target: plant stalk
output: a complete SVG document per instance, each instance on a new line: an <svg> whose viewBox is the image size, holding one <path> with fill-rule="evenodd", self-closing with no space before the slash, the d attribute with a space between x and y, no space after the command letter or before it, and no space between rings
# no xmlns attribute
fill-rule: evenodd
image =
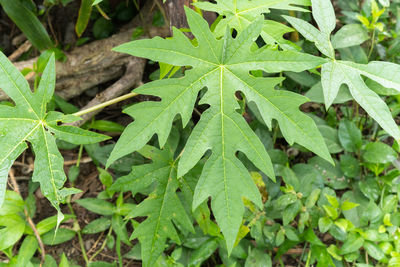
<svg viewBox="0 0 400 267"><path fill-rule="evenodd" d="M108 106L122 101L133 97L139 95L136 93L132 92L130 93L129 93L113 99L100 104L92 107L85 110L82 110L73 114L72 115L80 117L81 116L104 108Z"/></svg>
<svg viewBox="0 0 400 267"><path fill-rule="evenodd" d="M368 56L368 60L369 60L371 56L374 49L375 41L375 29L373 29L373 32L372 37L370 50Z"/></svg>
<svg viewBox="0 0 400 267"><path fill-rule="evenodd" d="M71 214L74 215L73 220L74 220L73 225L74 230L77 232L78 238L78 239L82 253L82 255L87 266L89 265L89 261L84 244L81 232L81 229L78 220L76 219L76 215L72 206L71 201L71 196L70 194L67 198L66 203L69 209ZM77 163L76 164L77 167L79 167L83 149L83 145L81 145L79 150ZM72 185L73 187L73 183L71 183Z"/></svg>

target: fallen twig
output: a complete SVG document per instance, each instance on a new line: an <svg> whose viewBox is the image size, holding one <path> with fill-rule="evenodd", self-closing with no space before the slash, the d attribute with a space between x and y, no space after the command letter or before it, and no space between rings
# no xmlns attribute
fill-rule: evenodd
<svg viewBox="0 0 400 267"><path fill-rule="evenodd" d="M14 61L19 58L22 54L29 50L32 46L31 42L28 40L27 40L17 49L9 56L8 55L8 59L11 61Z"/></svg>
<svg viewBox="0 0 400 267"><path fill-rule="evenodd" d="M67 166L71 165L75 165L78 161L77 159L73 160L64 161L64 165ZM87 163L92 162L92 158L88 157L85 157L81 159L80 160L81 165L83 163Z"/></svg>
<svg viewBox="0 0 400 267"><path fill-rule="evenodd" d="M98 40L76 48L66 54L67 62L56 62L56 93L63 98L67 100L80 95L83 92L100 84L116 79L124 75L124 71L128 63L132 61L133 57L127 54L114 52L112 48L132 40L132 33L144 23L148 23L140 21L140 16L138 16L128 25L129 29L125 28L120 33L113 35L106 39ZM149 27L140 38L147 38L157 36L169 36L169 29L166 27ZM37 61L37 57L24 61L16 62L15 66L20 70L27 68L33 68L33 64ZM141 11L146 19L153 19L149 12L151 1L147 1L149 2ZM0 89L0 101L8 99L8 96ZM26 78L32 84L35 74L32 71Z"/></svg>

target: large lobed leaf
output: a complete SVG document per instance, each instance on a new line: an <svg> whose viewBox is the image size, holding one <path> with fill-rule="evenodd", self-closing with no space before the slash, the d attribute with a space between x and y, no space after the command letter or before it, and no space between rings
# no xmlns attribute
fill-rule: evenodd
<svg viewBox="0 0 400 267"><path fill-rule="evenodd" d="M16 158L28 147L27 143L31 143L35 157L35 166L32 180L40 183L42 191L59 213L59 221L63 218L59 206L65 197L76 192L76 189L62 188L66 178L63 168L63 158L56 145L55 137L77 144L95 143L108 139L106 136L70 126L59 126L58 123L71 118L58 112L45 113L47 102L51 99L54 92L55 82L55 62L54 55L51 56L41 78L41 80L36 92L32 93L27 82L20 72L8 60L4 54L0 53L0 87L15 103L14 107L0 105L0 208L4 200L8 172Z"/></svg>
<svg viewBox="0 0 400 267"><path fill-rule="evenodd" d="M178 166L178 177L185 175L204 155L209 149L213 152L205 165L194 194L193 210L211 196L211 205L216 219L226 239L228 250L232 250L242 220L244 209L242 197L246 197L260 207L262 206L260 195L246 168L236 156L236 152L241 151L262 171L273 179L274 175L271 161L261 142L240 114L235 110L240 109L234 94L241 90L249 101L255 102L261 113L266 124L270 126L273 119L277 120L284 136L290 144L297 142L329 161L332 161L322 137L312 119L299 111L299 106L308 100L307 98L288 91L275 90L274 86L283 80L279 78L255 78L248 73L252 70L261 70L272 73L284 70L297 72L316 67L325 62L320 58L301 53L289 51L274 51L263 48L252 51L251 47L261 31L263 24L261 17L247 27L234 40L228 32L223 38L216 39L209 29L207 23L201 16L190 9L186 9L189 26L199 45L194 47L183 33L175 28L173 38L165 39L158 37L148 40L135 41L119 46L114 50L178 66L191 66L183 78L159 80L146 84L135 90L137 93L161 97L161 102L144 102L131 106L124 111L136 120L125 129L109 158L108 165L120 157L142 148L154 134L157 134L160 145L164 145L169 134L173 120L179 113L185 126L189 120L195 103L200 90L206 87L207 90L199 103L211 106L203 113L188 140Z"/></svg>
<svg viewBox="0 0 400 267"><path fill-rule="evenodd" d="M180 239L174 224L177 224L184 229L194 232L192 223L176 193L179 185L177 177L177 166L178 159L173 156L179 139L178 135L172 135L163 150L150 146L143 147L139 152L144 156L151 159L152 163L133 167L131 173L124 177L119 178L112 186L110 190L133 191L134 194L148 188L151 184L156 183L155 190L142 202L132 210L128 217L132 218L145 216L148 218L136 226L131 238L138 238L141 245L141 251L143 262L143 266L153 266L164 250L167 238L171 239L178 244L180 244Z"/></svg>
<svg viewBox="0 0 400 267"><path fill-rule="evenodd" d="M216 3L211 3L207 1L201 2L196 2L194 5L204 10L216 12L223 17L215 27L214 34L218 37L224 36L226 28L233 28L240 33L245 29L256 19L262 14L269 13L271 8L272 9L307 11L299 6L309 6L311 1L307 0L226 0L217 0ZM281 23L271 20L264 20L262 29L260 34L267 44L279 44L284 48L289 48L294 45L289 41L283 38L284 34L294 30Z"/></svg>
<svg viewBox="0 0 400 267"><path fill-rule="evenodd" d="M321 76L322 87L325 101L327 108L332 104L339 92L339 88L343 84L347 85L352 96L365 111L389 134L393 136L396 140L400 140L400 131L394 120L388 107L384 101L373 91L367 85L361 76L364 76L379 83L385 87L394 89L400 92L400 65L392 63L375 61L367 64L359 64L347 61L335 60L334 50L330 40L330 34L335 27L335 19L333 7L330 0L312 0L312 13L320 30L305 21L296 18L284 16L306 39L315 43L320 52L331 58L329 61L322 65Z"/></svg>

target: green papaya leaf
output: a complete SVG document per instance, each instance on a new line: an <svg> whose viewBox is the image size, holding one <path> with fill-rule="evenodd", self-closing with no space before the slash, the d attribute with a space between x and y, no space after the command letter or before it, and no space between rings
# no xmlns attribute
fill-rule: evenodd
<svg viewBox="0 0 400 267"><path fill-rule="evenodd" d="M275 1L255 0L217 0L216 3L212 3L205 1L199 1L194 4L195 6L207 11L216 12L223 17L216 26L213 32L217 37L221 37L225 35L226 28L234 28L239 33L246 29L250 24L262 14L269 13L271 8L272 9L307 11L300 6L305 6L309 5L309 1L303 0L279 0ZM290 42L282 37L285 33L293 31L293 29L281 23L271 20L264 20L261 32L260 34L266 43L272 45L276 43L281 45L284 48L289 48L295 46Z"/></svg>
<svg viewBox="0 0 400 267"><path fill-rule="evenodd" d="M211 196L211 207L227 242L229 253L232 249L242 220L244 209L242 196L261 207L262 203L259 192L243 164L236 156L237 151L243 152L253 164L273 180L274 176L271 161L261 142L240 114L236 111L239 107L235 95L235 91L242 91L248 100L256 104L266 125L271 128L272 119L276 119L283 135L290 144L296 142L316 153L328 161L332 162L329 152L313 120L297 109L307 98L285 90L274 90L274 86L281 82L282 78L259 78L249 75L249 71L258 69L270 73L279 72L283 70L298 72L321 65L325 61L313 56L291 51L276 51L265 48L250 50L259 35L263 24L262 16L251 24L234 39L228 31L222 39L216 39L209 29L207 22L193 10L186 8L186 13L191 31L196 38L199 46L194 46L181 31L174 29L174 37L167 39L157 37L150 40L138 40L119 46L113 50L178 66L193 66L182 78L173 78L154 81L146 84L134 91L138 93L161 97L161 102L142 102L124 110L136 120L126 128L111 154L107 166L119 158L143 147L153 135L157 134L160 146L165 144L172 123L176 115L180 114L184 126L189 120L199 92L207 85L207 90L199 103L211 105L203 114L189 137L178 166L178 177L185 175L203 156L208 149L213 152L205 165L194 194L193 210Z"/></svg>
<svg viewBox="0 0 400 267"><path fill-rule="evenodd" d="M42 193L58 211L58 223L63 217L59 205L67 196L80 191L72 188L62 188L66 178L63 168L63 158L57 147L54 135L64 139L73 140L77 143L93 143L105 140L109 137L69 126L59 126L58 123L68 121L69 117L57 112L47 113L46 106L53 96L55 84L55 62L54 53L49 59L36 92L32 93L27 82L20 72L14 67L4 54L0 53L0 87L15 103L14 107L0 105L0 144L2 148L0 152L0 208L3 204L5 187L8 176L8 172L14 160L28 147L27 143L31 143L35 156L35 166L32 181L40 183Z"/></svg>
<svg viewBox="0 0 400 267"><path fill-rule="evenodd" d="M179 186L177 175L177 159L173 156L179 139L172 135L162 151L149 145L145 147L139 152L152 159L153 163L142 165L137 167L133 167L132 172L129 177L134 180L132 184L143 189L153 182L157 184L155 190L142 202L133 209L126 217L131 218L147 216L147 218L136 227L130 239L138 238L141 245L141 253L143 261L143 266L153 266L164 250L167 239L171 239L179 245L181 242L175 226L179 224L179 228L194 232L193 225L182 204L176 192ZM124 185L126 177L121 177L114 183L118 185L110 188L115 189L121 185L120 179Z"/></svg>
<svg viewBox="0 0 400 267"><path fill-rule="evenodd" d="M287 16L284 16L305 38L314 43L320 52L332 59L322 65L321 78L326 106L329 107L333 102L337 95L342 84L346 84L349 88L351 94L356 102L389 134L397 140L400 140L400 130L393 119L389 109L383 100L373 91L367 86L362 77L364 76L378 83L387 88L395 89L400 92L400 77L398 74L400 71L400 65L394 63L373 61L367 64L359 64L352 62L340 60L335 60L335 55L334 50L329 38L330 31L332 24L324 20L330 20L330 15L325 17L320 14L330 14L334 13L333 7L329 0L316 0L312 2L312 13L321 31L303 20ZM323 11L322 7L328 9Z"/></svg>
<svg viewBox="0 0 400 267"><path fill-rule="evenodd" d="M336 19L334 10L331 1L327 0L311 0L313 13L313 16L321 32L329 36L334 29L335 29L336 23Z"/></svg>
<svg viewBox="0 0 400 267"><path fill-rule="evenodd" d="M330 58L334 58L334 50L331 43L330 42L329 38L329 34L320 32L314 26L307 22L303 20L293 17L287 16L283 16L292 26L308 40L315 43L315 45L321 52L322 53Z"/></svg>

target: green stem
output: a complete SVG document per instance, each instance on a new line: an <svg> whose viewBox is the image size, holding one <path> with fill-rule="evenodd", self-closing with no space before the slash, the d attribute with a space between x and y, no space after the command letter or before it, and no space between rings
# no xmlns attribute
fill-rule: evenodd
<svg viewBox="0 0 400 267"><path fill-rule="evenodd" d="M354 116L357 121L359 127L359 119L358 121L359 113L359 104L355 101L353 102L354 104L355 112L354 110L355 115Z"/></svg>
<svg viewBox="0 0 400 267"><path fill-rule="evenodd" d="M103 11L99 5L95 5L95 6L98 11L106 20L110 20L110 16L109 18L108 15Z"/></svg>
<svg viewBox="0 0 400 267"><path fill-rule="evenodd" d="M369 61L370 57L372 54L374 48L375 40L375 29L373 29L373 32L372 37L370 50L368 55L368 59Z"/></svg>
<svg viewBox="0 0 400 267"><path fill-rule="evenodd" d="M299 264L298 262L298 267L302 266L301 265L302 260L306 251L308 244L309 243L305 243L303 250L301 254Z"/></svg>
<svg viewBox="0 0 400 267"><path fill-rule="evenodd" d="M83 239L81 233L81 231L78 220L76 219L76 215L71 204L71 196L70 194L67 198L67 205L69 208L71 214L74 215L73 220L74 220L73 227L74 229L77 233L80 246L82 253L82 255L87 266L88 264L89 266L89 261L84 245Z"/></svg>
<svg viewBox="0 0 400 267"><path fill-rule="evenodd" d="M311 251L312 251L310 247L310 250L309 250L306 262L305 267L309 267L310 265L311 255Z"/></svg>
<svg viewBox="0 0 400 267"><path fill-rule="evenodd" d="M76 219L76 215L73 208L71 204L71 195L69 195L66 202L71 214L74 215L73 220L74 220L73 225L73 229L77 232L78 238L78 239L82 253L82 255L87 266L88 264L89 266L89 260L85 249L80 226L78 220ZM79 167L82 155L83 149L83 145L81 145L79 150L77 162L76 166ZM72 185L73 187L73 182Z"/></svg>
<svg viewBox="0 0 400 267"><path fill-rule="evenodd" d="M78 157L76 165L76 167L80 168L78 167L80 167L80 163L83 151L83 145L80 145L79 151L78 153Z"/></svg>
<svg viewBox="0 0 400 267"><path fill-rule="evenodd" d="M273 144L277 143L276 142L278 131L279 128L277 127L279 127L277 123L275 127L274 126L273 135Z"/></svg>
<svg viewBox="0 0 400 267"><path fill-rule="evenodd" d="M137 93L131 92L133 93L126 94L124 95L113 99L100 104L94 106L84 110L82 110L73 114L72 115L80 117L80 116L96 111L104 108L108 106L119 102L133 97L138 95Z"/></svg>
<svg viewBox="0 0 400 267"><path fill-rule="evenodd" d="M119 263L119 267L123 267L123 264L121 250L121 239L119 235L117 235L116 246L116 250L118 258Z"/></svg>

